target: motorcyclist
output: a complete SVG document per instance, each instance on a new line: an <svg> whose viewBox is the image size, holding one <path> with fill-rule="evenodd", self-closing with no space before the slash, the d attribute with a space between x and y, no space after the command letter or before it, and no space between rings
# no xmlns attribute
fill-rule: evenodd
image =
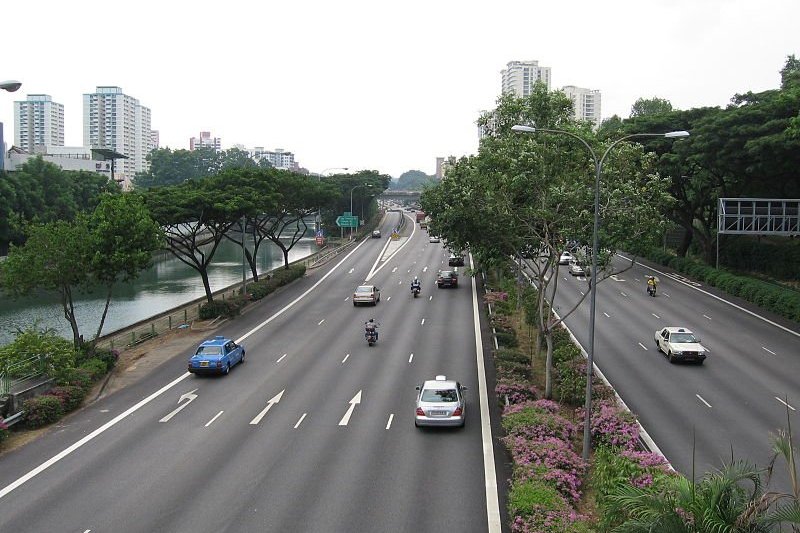
<svg viewBox="0 0 800 533"><path fill-rule="evenodd" d="M365 323L365 338L369 336L371 332L374 333L376 342L378 339L378 323L373 320L375 319L371 318Z"/></svg>
<svg viewBox="0 0 800 533"><path fill-rule="evenodd" d="M647 278L647 290L649 294L655 295L656 290L658 282L657 278L654 276L646 276Z"/></svg>
<svg viewBox="0 0 800 533"><path fill-rule="evenodd" d="M421 282L419 281L417 276L415 276L411 283L411 290L413 291L416 289L421 291Z"/></svg>

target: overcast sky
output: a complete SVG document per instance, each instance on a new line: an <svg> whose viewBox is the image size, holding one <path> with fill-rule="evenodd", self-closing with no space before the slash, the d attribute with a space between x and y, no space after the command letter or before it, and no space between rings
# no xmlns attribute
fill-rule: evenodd
<svg viewBox="0 0 800 533"><path fill-rule="evenodd" d="M0 81L14 79L24 83L17 93L0 92L0 116L9 148L14 141L13 102L32 94L48 94L65 107L66 145L82 145L82 95L101 85L117 85L152 111L152 128L160 132L161 147L188 148L189 138L208 130L228 148L236 144L292 151L300 165L316 173L332 167L378 170L396 177L411 168L433 174L436 156L465 155L477 151L476 119L481 111L493 108L500 89L500 72L511 60L536 60L552 69L552 90L569 84L602 91L602 118L616 114L626 119L636 98L661 96L680 109L726 105L734 94L778 88L779 72L789 54L800 56L800 0L608 0L534 1L408 0L390 3L382 0L192 1L40 0L34 3L6 0L0 9Z"/></svg>

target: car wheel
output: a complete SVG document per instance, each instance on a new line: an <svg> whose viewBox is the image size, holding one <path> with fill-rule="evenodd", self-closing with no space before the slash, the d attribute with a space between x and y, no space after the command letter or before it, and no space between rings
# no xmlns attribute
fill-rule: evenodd
<svg viewBox="0 0 800 533"><path fill-rule="evenodd" d="M244 363L245 361L245 356L246 354L244 350L242 350L242 354L241 356L240 363Z"/></svg>
<svg viewBox="0 0 800 533"><path fill-rule="evenodd" d="M671 351L667 354L667 355L669 362L674 364L676 362L676 358L673 355Z"/></svg>
<svg viewBox="0 0 800 533"><path fill-rule="evenodd" d="M229 374L230 370L230 363L227 363L223 370L223 374L225 375Z"/></svg>
<svg viewBox="0 0 800 533"><path fill-rule="evenodd" d="M357 303L355 302L353 302L353 306L356 307L357 307Z"/></svg>
<svg viewBox="0 0 800 533"><path fill-rule="evenodd" d="M656 340L654 340L655 346L656 344L657 352L661 352L661 350L659 342Z"/></svg>

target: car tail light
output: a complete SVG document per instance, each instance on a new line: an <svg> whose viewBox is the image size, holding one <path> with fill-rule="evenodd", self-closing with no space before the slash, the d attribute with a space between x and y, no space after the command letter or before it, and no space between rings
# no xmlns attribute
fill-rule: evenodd
<svg viewBox="0 0 800 533"><path fill-rule="evenodd" d="M417 407L416 411L416 415L419 416L425 416L425 414L422 408L418 407Z"/></svg>
<svg viewBox="0 0 800 533"><path fill-rule="evenodd" d="M462 414L462 409L461 407L457 407L453 412L452 416L461 416Z"/></svg>

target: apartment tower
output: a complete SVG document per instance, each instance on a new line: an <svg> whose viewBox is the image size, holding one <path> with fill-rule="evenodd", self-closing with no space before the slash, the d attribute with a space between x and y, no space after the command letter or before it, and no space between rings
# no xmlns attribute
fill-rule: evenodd
<svg viewBox="0 0 800 533"><path fill-rule="evenodd" d="M35 147L64 146L64 108L62 104L52 101L51 95L41 94L27 94L27 100L14 102L15 137L14 144L28 153L33 153Z"/></svg>
<svg viewBox="0 0 800 533"><path fill-rule="evenodd" d="M578 120L588 121L593 123L596 128L601 124L601 94L599 90L593 90L569 85L562 88L562 91L572 100L573 104L574 117Z"/></svg>
<svg viewBox="0 0 800 533"><path fill-rule="evenodd" d="M501 70L502 93L513 93L519 97L526 97L532 94L534 85L538 81L543 82L550 91L551 67L540 67L537 61L512 61L507 64L506 69Z"/></svg>

